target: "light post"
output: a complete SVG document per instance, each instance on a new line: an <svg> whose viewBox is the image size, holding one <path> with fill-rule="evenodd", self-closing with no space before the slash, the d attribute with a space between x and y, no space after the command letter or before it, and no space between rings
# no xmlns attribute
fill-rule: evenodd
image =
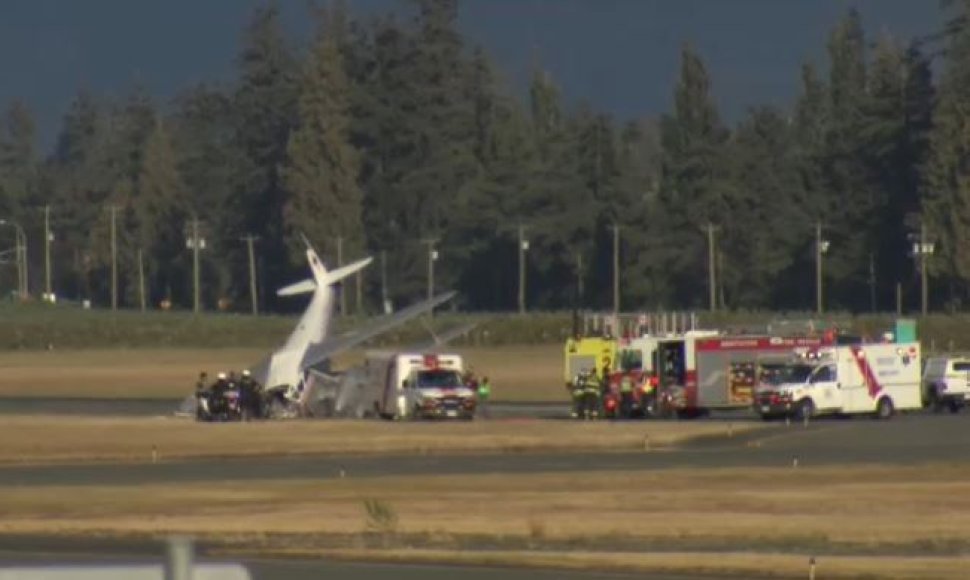
<svg viewBox="0 0 970 580"><path fill-rule="evenodd" d="M529 240L525 238L525 227L521 224L518 229L519 247L519 276L518 305L519 313L523 315L526 311L526 253L529 249Z"/></svg>
<svg viewBox="0 0 970 580"><path fill-rule="evenodd" d="M921 282L921 312L924 317L928 314L928 273L927 262L928 256L932 255L935 250L935 243L929 239L926 230L925 223L921 222L920 227L920 231L918 235L910 234L909 238L912 243L911 254L918 260Z"/></svg>
<svg viewBox="0 0 970 580"><path fill-rule="evenodd" d="M206 249L206 239L200 236L200 221L194 216L190 223L189 233L186 237L186 248L192 250L193 256L193 312L198 314L201 310L200 289L200 258L199 251Z"/></svg>
<svg viewBox="0 0 970 580"><path fill-rule="evenodd" d="M821 222L817 222L816 227L815 252L816 256L816 292L817 312L820 316L824 311L823 290L823 256L828 250L830 245L829 241L822 238L822 226Z"/></svg>
<svg viewBox="0 0 970 580"><path fill-rule="evenodd" d="M25 299L28 294L27 238L23 229L18 223L7 219L0 219L0 226L10 226L15 228L16 242L16 247L15 252L18 270L18 293L21 300Z"/></svg>

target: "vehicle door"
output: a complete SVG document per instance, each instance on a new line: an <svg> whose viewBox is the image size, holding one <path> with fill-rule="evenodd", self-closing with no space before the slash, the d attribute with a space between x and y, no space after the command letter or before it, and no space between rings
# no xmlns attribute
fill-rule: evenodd
<svg viewBox="0 0 970 580"><path fill-rule="evenodd" d="M813 402L818 410L840 410L843 404L843 397L838 380L836 365L832 364L826 364L820 366L813 371L809 378L809 386L811 390Z"/></svg>

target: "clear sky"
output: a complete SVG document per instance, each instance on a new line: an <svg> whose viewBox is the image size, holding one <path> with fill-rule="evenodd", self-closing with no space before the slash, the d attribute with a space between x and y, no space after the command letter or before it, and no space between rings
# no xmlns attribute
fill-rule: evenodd
<svg viewBox="0 0 970 580"><path fill-rule="evenodd" d="M570 103L583 99L622 118L657 114L668 109L682 44L688 40L700 50L711 72L715 94L726 117L736 119L753 103L787 104L797 92L799 65L807 59L823 65L826 36L839 17L852 5L861 9L867 33L873 39L886 30L902 40L938 30L943 17L937 0L462 0L459 26L470 39L485 46L515 89L524 86L533 62L538 61L556 77ZM37 115L43 146L49 146L71 98L80 85L105 94L121 95L136 79L154 93L167 98L185 86L204 80L231 81L241 32L257 0L1 0L0 9L0 104L16 96L25 99ZM279 0L295 40L306 37L306 0ZM406 0L346 0L352 11L359 14L401 9Z"/></svg>

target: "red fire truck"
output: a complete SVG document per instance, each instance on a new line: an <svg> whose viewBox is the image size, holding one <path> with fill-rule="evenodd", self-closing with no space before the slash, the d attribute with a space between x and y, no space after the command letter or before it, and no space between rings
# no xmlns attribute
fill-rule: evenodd
<svg viewBox="0 0 970 580"><path fill-rule="evenodd" d="M751 407L754 400L754 390L764 372L770 372L772 366L790 359L791 354L799 349L811 349L836 343L835 334L829 333L823 336L788 337L770 336L738 336L694 337L659 342L657 350L656 366L659 377L659 411L663 414L676 414L683 418L697 417L718 409L737 409Z"/></svg>

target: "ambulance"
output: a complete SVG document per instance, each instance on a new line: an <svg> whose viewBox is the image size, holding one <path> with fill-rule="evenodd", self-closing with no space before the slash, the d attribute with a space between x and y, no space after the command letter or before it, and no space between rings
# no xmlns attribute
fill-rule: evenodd
<svg viewBox="0 0 970 580"><path fill-rule="evenodd" d="M899 343L864 343L832 346L796 351L791 362L778 368L773 377L758 385L754 409L766 420L787 415L805 419L822 414L871 414L881 419L887 419L899 411L922 409L920 347L918 342Z"/></svg>
<svg viewBox="0 0 970 580"><path fill-rule="evenodd" d="M368 353L365 366L369 384L381 385L379 399L375 403L379 416L392 420L447 418L471 420L474 416L476 405L475 393L463 382L464 366L462 357L456 354L388 353Z"/></svg>

